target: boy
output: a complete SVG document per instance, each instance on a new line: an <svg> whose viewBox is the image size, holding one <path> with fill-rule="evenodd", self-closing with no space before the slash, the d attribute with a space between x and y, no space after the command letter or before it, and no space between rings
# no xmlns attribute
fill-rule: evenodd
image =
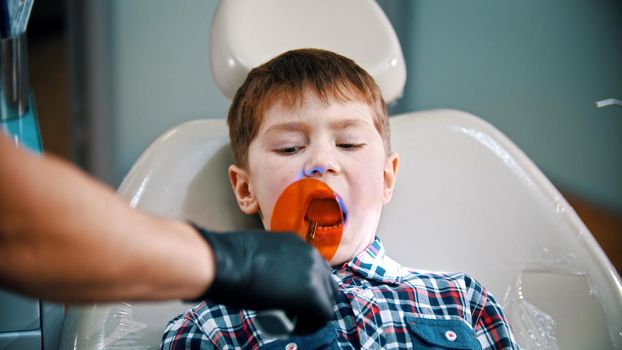
<svg viewBox="0 0 622 350"><path fill-rule="evenodd" d="M466 275L420 272L403 267L388 257L376 232L383 206L391 200L400 157L391 151L387 110L378 87L370 76L351 60L331 52L311 48L287 52L252 70L234 98L228 117L229 135L236 163L229 168L229 177L239 206L245 214L260 214L264 227L269 227L273 206L283 189L301 177L315 178L328 184L342 199L348 215L339 247L329 262L339 288L335 310L336 319L314 334L286 339L270 339L254 325L255 312L203 302L170 322L163 337L162 348L321 348L411 348L421 346L444 348L518 348L501 309L492 296L473 279Z"/></svg>

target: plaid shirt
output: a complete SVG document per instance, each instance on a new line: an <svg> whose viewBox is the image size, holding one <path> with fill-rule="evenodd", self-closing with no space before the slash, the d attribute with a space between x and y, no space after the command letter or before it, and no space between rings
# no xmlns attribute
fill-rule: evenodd
<svg viewBox="0 0 622 350"><path fill-rule="evenodd" d="M459 273L432 273L405 268L387 256L381 240L377 238L368 248L350 261L337 268L333 268L333 277L340 287L335 307L336 319L315 335L285 339L269 338L258 329L254 323L255 311L239 310L216 304L202 303L169 322L164 332L161 345L161 349L224 349L291 348L398 349L429 347L473 349L519 349L502 310L493 297L476 281L467 275Z"/></svg>

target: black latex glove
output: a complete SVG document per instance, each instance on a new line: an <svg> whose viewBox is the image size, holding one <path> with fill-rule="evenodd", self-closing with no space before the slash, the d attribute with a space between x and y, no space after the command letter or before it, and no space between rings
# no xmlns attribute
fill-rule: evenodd
<svg viewBox="0 0 622 350"><path fill-rule="evenodd" d="M297 325L294 332L300 334L310 333L322 327L334 317L333 307L335 303L336 287L327 264L317 251L296 235L287 233L270 233L263 231L254 231L227 233L216 233L194 226L208 242L214 253L216 264L215 280L200 300L206 300L238 308L257 310L279 309L297 317Z"/></svg>

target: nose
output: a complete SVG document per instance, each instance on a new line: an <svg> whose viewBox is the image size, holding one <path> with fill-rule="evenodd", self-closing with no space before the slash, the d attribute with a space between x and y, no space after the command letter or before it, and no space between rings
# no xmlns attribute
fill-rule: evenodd
<svg viewBox="0 0 622 350"><path fill-rule="evenodd" d="M324 175L322 174L326 173L327 169L321 166L314 166L308 169L304 169L304 175L307 177L311 177L315 175Z"/></svg>
<svg viewBox="0 0 622 350"><path fill-rule="evenodd" d="M320 177L326 174L336 174L339 172L339 168L337 164L332 157L330 151L325 149L316 149L311 156L311 157L304 166L303 173L305 177Z"/></svg>

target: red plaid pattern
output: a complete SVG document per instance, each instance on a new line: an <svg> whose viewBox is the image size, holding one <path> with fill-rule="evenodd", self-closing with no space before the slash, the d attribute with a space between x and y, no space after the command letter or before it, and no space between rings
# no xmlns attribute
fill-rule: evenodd
<svg viewBox="0 0 622 350"><path fill-rule="evenodd" d="M470 276L460 273L432 273L405 268L387 256L380 240L376 239L368 248L349 262L333 270L333 275L340 288L335 307L336 320L332 322L340 349L372 349L379 348L412 349L415 335L412 330L412 325L417 319L434 320L459 320L467 326L468 333L477 340L483 349L519 349L501 308L492 295ZM161 349L257 349L276 340L267 337L254 325L255 312L250 310L238 310L221 305L203 302L169 322L163 334ZM446 331L447 339L455 337L454 331Z"/></svg>

